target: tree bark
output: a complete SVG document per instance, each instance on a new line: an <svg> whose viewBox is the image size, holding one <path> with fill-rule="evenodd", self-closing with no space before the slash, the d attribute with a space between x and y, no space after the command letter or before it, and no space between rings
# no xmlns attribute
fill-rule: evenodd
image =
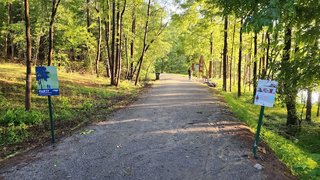
<svg viewBox="0 0 320 180"><path fill-rule="evenodd" d="M210 34L210 58L211 60L209 64L209 76L210 80L212 78L213 64L213 32L214 34L213 30Z"/></svg>
<svg viewBox="0 0 320 180"><path fill-rule="evenodd" d="M228 41L228 16L225 16L224 23L224 40L223 57L223 91L227 91L227 55L228 43L227 45Z"/></svg>
<svg viewBox="0 0 320 180"><path fill-rule="evenodd" d="M59 5L61 0L55 1L57 0L53 0L52 3L52 9L51 18L49 26L49 46L48 61L48 65L49 67L52 63L53 51L53 27L54 21L57 11Z"/></svg>
<svg viewBox="0 0 320 180"><path fill-rule="evenodd" d="M232 89L232 65L233 65L232 63L234 55L234 48L235 38L236 22L236 18L235 18L233 30L232 41L232 46L230 58L230 67L229 72L230 70L229 74L230 72L230 79L229 90L231 93Z"/></svg>
<svg viewBox="0 0 320 180"><path fill-rule="evenodd" d="M99 76L99 65L101 54L101 20L99 8L96 8L98 15L98 32L97 47L96 61L95 64L96 65L95 68L96 74L98 78Z"/></svg>
<svg viewBox="0 0 320 180"><path fill-rule="evenodd" d="M297 91L288 80L292 76L292 72L290 72L290 54L291 44L292 32L291 28L286 28L285 33L285 38L284 40L285 46L283 50L283 55L281 65L281 72L284 76L283 79L284 88L285 100L287 111L287 125L297 125L298 123L298 119L296 105L296 99Z"/></svg>
<svg viewBox="0 0 320 180"><path fill-rule="evenodd" d="M240 27L239 42L239 49L238 64L238 97L242 96L241 95L241 71L242 55L242 34L243 28L242 30L243 23L243 19L241 19Z"/></svg>
<svg viewBox="0 0 320 180"><path fill-rule="evenodd" d="M309 123L311 123L312 119L311 117L312 113L312 90L309 88L308 87L307 94L307 99L306 114L306 121Z"/></svg>
<svg viewBox="0 0 320 180"><path fill-rule="evenodd" d="M116 38L115 40L116 36L115 32L116 30L116 14L115 16L116 9L116 5L114 0L112 3L112 28L111 45L111 55L110 68L111 76L110 81L111 79L111 85L116 85L115 74L115 50L116 43L115 45Z"/></svg>
<svg viewBox="0 0 320 180"><path fill-rule="evenodd" d="M110 66L112 59L111 61L110 47L109 43L110 35L110 8L109 1L106 1L106 8L105 10L107 13L106 19L104 20L105 28L105 38L106 48L107 60L105 61L107 74L107 77L111 77L111 64Z"/></svg>
<svg viewBox="0 0 320 180"><path fill-rule="evenodd" d="M134 48L135 42L136 26L136 12L135 5L133 5L132 16L132 22L131 27L132 37L130 45L130 51L131 67L133 68L130 68L130 72L128 78L130 81L133 77L133 70L134 54Z"/></svg>
<svg viewBox="0 0 320 180"><path fill-rule="evenodd" d="M31 106L31 83L32 79L31 78L32 72L31 68L32 64L31 53L31 39L30 27L29 8L29 0L24 0L25 10L25 19L26 37L27 46L26 55L26 81L25 100L25 110L30 110Z"/></svg>
<svg viewBox="0 0 320 180"><path fill-rule="evenodd" d="M256 92L257 82L257 32L255 32L254 37L254 60L253 75L253 102L255 97Z"/></svg>
<svg viewBox="0 0 320 180"><path fill-rule="evenodd" d="M89 9L90 4L90 0L87 0L86 14L87 26L87 31L90 32L91 21L90 14L90 7Z"/></svg>

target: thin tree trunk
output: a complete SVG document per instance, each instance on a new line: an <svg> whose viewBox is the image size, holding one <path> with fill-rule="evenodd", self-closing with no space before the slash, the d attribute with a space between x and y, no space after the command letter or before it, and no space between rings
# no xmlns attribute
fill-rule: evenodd
<svg viewBox="0 0 320 180"><path fill-rule="evenodd" d="M134 48L135 42L136 26L136 12L135 5L133 5L132 16L132 22L131 27L132 37L130 45L130 53L131 65L130 72L128 78L128 80L132 80L133 76L134 72L133 74L133 70L134 54Z"/></svg>
<svg viewBox="0 0 320 180"><path fill-rule="evenodd" d="M5 40L4 53L6 58L10 57L9 56L9 52L8 54L9 50L8 52L9 41L10 29L9 31L10 19L10 4L8 1L7 6L7 27L8 25L5 35Z"/></svg>
<svg viewBox="0 0 320 180"><path fill-rule="evenodd" d="M312 90L309 88L308 87L307 94L307 99L306 114L306 121L309 123L311 123L312 119L311 117L312 113Z"/></svg>
<svg viewBox="0 0 320 180"><path fill-rule="evenodd" d="M232 45L230 59L230 67L229 72L230 70L229 74L230 72L230 79L229 82L230 80L229 89L230 93L232 90L232 65L233 65L232 63L234 55L234 49L235 37L236 21L236 17L235 20L233 30L232 41Z"/></svg>
<svg viewBox="0 0 320 180"><path fill-rule="evenodd" d="M114 0L112 3L112 29L111 46L111 60L110 64L111 72L111 85L116 85L115 78L115 49L116 43L115 45L116 37L116 33L115 35L116 29L116 18L115 14L116 10L116 5Z"/></svg>
<svg viewBox="0 0 320 180"><path fill-rule="evenodd" d="M269 58L270 44L270 36L268 30L266 33L267 42L266 57L266 61L265 72L264 77L266 77L268 69L269 69Z"/></svg>
<svg viewBox="0 0 320 180"><path fill-rule="evenodd" d="M87 0L86 14L87 26L87 31L90 32L91 21L90 14L90 6L89 8L90 4L90 0Z"/></svg>
<svg viewBox="0 0 320 180"><path fill-rule="evenodd" d="M57 10L61 0L55 1L57 0L53 0L52 3L52 9L51 18L49 26L49 46L48 61L48 65L49 67L52 63L53 51L53 27L55 16L57 12Z"/></svg>
<svg viewBox="0 0 320 180"><path fill-rule="evenodd" d="M125 38L125 48L126 62L126 72L125 79L128 79L129 74L130 70L129 71L130 66L128 50L128 39L126 35Z"/></svg>
<svg viewBox="0 0 320 180"><path fill-rule="evenodd" d="M223 91L227 91L227 55L228 43L227 45L228 41L228 16L225 16L224 23L224 40L223 57Z"/></svg>
<svg viewBox="0 0 320 180"><path fill-rule="evenodd" d="M107 59L105 62L106 66L107 73L107 77L111 77L111 63L112 59L111 58L109 42L110 36L110 8L109 1L106 1L106 7L105 11L107 12L106 19L104 20L105 28L105 41L106 45Z"/></svg>
<svg viewBox="0 0 320 180"><path fill-rule="evenodd" d="M240 27L239 42L239 49L238 64L238 97L242 96L241 95L241 71L242 55L242 33L243 19L241 19Z"/></svg>
<svg viewBox="0 0 320 180"><path fill-rule="evenodd" d="M32 73L31 67L32 65L31 52L31 39L30 27L29 8L29 2L28 0L24 0L25 10L25 19L26 37L27 44L26 59L26 82L25 101L25 110L30 110L31 106L31 85L32 81L31 77Z"/></svg>
<svg viewBox="0 0 320 180"><path fill-rule="evenodd" d="M135 84L136 86L139 80L139 77L140 73L143 60L146 48L146 43L148 32L148 28L149 22L150 12L151 0L148 0L147 15L147 17L145 25L144 37L143 42L143 48L141 56L139 61L141 61L139 65L138 71L136 77Z"/></svg>
<svg viewBox="0 0 320 180"><path fill-rule="evenodd" d="M254 37L254 60L253 75L253 101L256 93L257 81L257 32L255 32Z"/></svg>
<svg viewBox="0 0 320 180"><path fill-rule="evenodd" d="M96 74L98 78L99 76L99 65L101 54L101 21L100 12L98 8L96 8L98 15L98 32L97 47L96 61L95 64L96 65L95 68Z"/></svg>
<svg viewBox="0 0 320 180"><path fill-rule="evenodd" d="M209 79L213 78L212 77L213 65L213 32L214 34L213 30L210 34L210 56L209 71ZM212 20L211 21L212 23Z"/></svg>

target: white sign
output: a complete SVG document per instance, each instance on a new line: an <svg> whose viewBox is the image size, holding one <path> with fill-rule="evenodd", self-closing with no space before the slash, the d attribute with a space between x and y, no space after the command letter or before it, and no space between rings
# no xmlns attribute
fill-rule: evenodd
<svg viewBox="0 0 320 180"><path fill-rule="evenodd" d="M260 80L259 79L258 84L255 97L254 104L257 105L269 107L273 107L275 99L277 85L279 84L275 81L265 80Z"/></svg>

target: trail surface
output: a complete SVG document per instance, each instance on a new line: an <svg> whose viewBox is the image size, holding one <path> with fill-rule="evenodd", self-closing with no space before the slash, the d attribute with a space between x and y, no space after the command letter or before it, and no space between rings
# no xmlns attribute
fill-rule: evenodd
<svg viewBox="0 0 320 180"><path fill-rule="evenodd" d="M252 135L245 126L237 121L227 109L221 99L213 95L209 88L194 81L190 81L186 78L173 75L161 75L161 80L156 82L154 86L136 102L129 106L114 113L104 121L87 127L86 131L82 131L61 140L54 147L50 146L24 155L21 162L3 166L0 171L0 178L11 179L143 179L147 180L154 179L263 179L287 179L292 178L285 168L273 156L272 165L267 161L263 165L264 169L260 171L253 167L256 162L250 158L251 152Z"/></svg>

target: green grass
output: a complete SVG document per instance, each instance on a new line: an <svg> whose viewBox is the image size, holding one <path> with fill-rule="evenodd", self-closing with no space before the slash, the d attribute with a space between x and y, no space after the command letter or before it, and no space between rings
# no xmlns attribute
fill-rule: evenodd
<svg viewBox="0 0 320 180"><path fill-rule="evenodd" d="M26 112L24 109L25 75L25 67L21 65L5 63L0 65L0 159L15 152L40 143L43 143L50 140L50 135L48 111L47 97L41 97L37 95L36 88L35 75L32 76L32 106L31 111ZM118 87L114 87L108 86L109 80L103 77L98 78L94 75L89 74L67 73L63 70L59 69L58 74L60 89L60 96L52 97L53 103L57 137L60 137L85 123L100 120L104 120L105 116L116 107L128 102L134 98L142 88L141 86L134 86L131 82L125 81L121 82Z"/></svg>
<svg viewBox="0 0 320 180"><path fill-rule="evenodd" d="M296 175L302 179L320 179L320 118L315 116L316 112L316 106L314 106L312 110L313 118L313 124L309 125L305 122L302 122L302 127L288 128L286 125L286 111L284 107L281 107L281 103L276 103L275 107L271 108L266 108L265 112L264 123L262 129L262 138L274 151L280 160L286 164L290 168L294 175ZM221 80L213 80L219 84L217 88L224 98L228 105L239 119L247 124L253 132L255 132L260 110L260 106L256 106L252 104L251 92L244 93L242 97L238 98L236 92L221 92ZM232 88L236 91L235 87Z"/></svg>

